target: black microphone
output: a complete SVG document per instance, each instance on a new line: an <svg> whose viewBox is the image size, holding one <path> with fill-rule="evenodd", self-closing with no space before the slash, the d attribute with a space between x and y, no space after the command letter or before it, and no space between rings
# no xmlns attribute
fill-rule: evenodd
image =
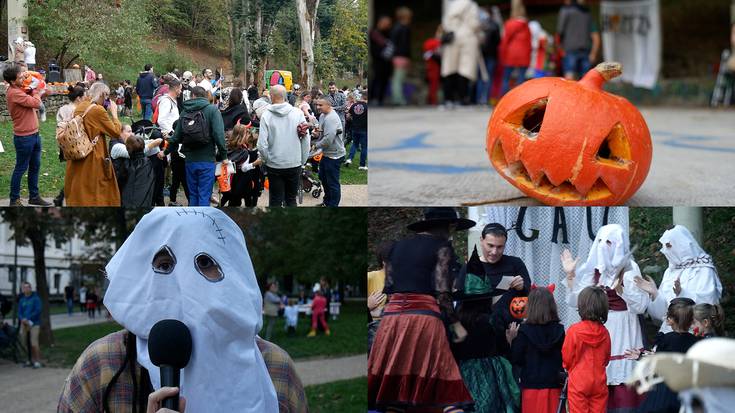
<svg viewBox="0 0 735 413"><path fill-rule="evenodd" d="M180 370L188 364L192 349L192 341L190 332L186 325L177 320L167 319L156 322L150 331L148 341L148 352L152 363L160 368L160 381L161 387L180 387ZM179 411L179 395L164 399L162 403L163 408Z"/></svg>

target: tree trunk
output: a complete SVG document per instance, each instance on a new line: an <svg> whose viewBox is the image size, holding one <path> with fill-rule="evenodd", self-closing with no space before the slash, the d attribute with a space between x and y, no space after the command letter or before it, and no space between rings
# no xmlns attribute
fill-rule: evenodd
<svg viewBox="0 0 735 413"><path fill-rule="evenodd" d="M237 72L237 67L235 59L235 29L232 18L232 12L234 8L231 0L227 4L228 13L227 11L228 34L229 36L229 47L231 66L234 74L238 73Z"/></svg>
<svg viewBox="0 0 735 413"><path fill-rule="evenodd" d="M314 48L316 19L319 0L296 0L301 37L300 68L301 71L300 82L306 85L306 90L310 90L313 86L314 76Z"/></svg>
<svg viewBox="0 0 735 413"><path fill-rule="evenodd" d="M31 243L34 254L34 261L36 284L36 291L41 301L42 312L41 314L40 343L44 345L50 345L54 343L51 327L49 307L49 289L46 275L45 254L46 235L41 229L35 228L31 228L27 235Z"/></svg>

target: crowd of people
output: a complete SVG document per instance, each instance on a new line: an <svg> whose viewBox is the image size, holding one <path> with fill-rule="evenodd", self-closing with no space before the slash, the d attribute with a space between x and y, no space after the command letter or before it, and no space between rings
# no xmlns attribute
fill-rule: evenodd
<svg viewBox="0 0 735 413"><path fill-rule="evenodd" d="M517 85L530 78L557 75L570 79L578 78L585 74L599 57L600 47L600 34L584 0L566 0L559 13L555 35L550 35L537 20L529 20L522 0L511 0L509 18L504 21L498 6L480 6L473 0L455 0L449 2L441 24L437 27L435 35L422 44L424 75L428 88L426 103L433 106L443 102L442 107L452 108L458 105L489 105L509 91L512 82ZM408 7L399 7L395 12L395 19L388 15L377 16L374 28L369 32L372 76L371 99L379 104L405 105L408 101L405 79L412 64L411 23L414 15ZM443 93L443 101L439 96L440 89Z"/></svg>
<svg viewBox="0 0 735 413"><path fill-rule="evenodd" d="M255 207L264 189L268 189L270 206L295 206L307 164L316 169L325 192L322 206L337 207L341 199L340 168L350 166L358 148L361 152L359 170L367 170L367 95L359 84L354 90L339 90L333 81L325 94L317 88L307 92L296 85L289 91L282 85L270 85L262 89L254 83L245 88L240 78L226 84L221 73L206 69L195 75L190 71L156 75L152 65L146 63L134 86L128 79L111 87L101 74L85 65L84 81L68 87L69 102L58 110L56 118L60 160L66 163L63 189L53 201L58 206L120 206L129 207L164 206L166 194L171 206L180 206L178 193L181 186L189 206L208 206L212 204ZM44 87L27 87L31 73L24 64L11 64L3 71L3 78L8 84L8 107L13 123L16 163L11 182L10 205L20 206L21 177L28 172L29 205L50 206L40 195L38 187L42 150L38 115L43 109ZM140 121L124 124L120 119L126 116L132 119L136 103L142 116ZM212 195L216 183L222 197L218 200ZM345 148L352 141L349 157Z"/></svg>
<svg viewBox="0 0 735 413"><path fill-rule="evenodd" d="M650 277L642 275L631 250L627 231L615 223L600 227L584 262L565 249L560 256L567 299L555 300L555 285L535 286L521 258L504 254L508 233L503 224L489 223L481 232L479 247L463 265L459 264L450 241L453 232L472 228L476 222L460 217L453 208L427 208L424 219L407 226L415 235L381 246L378 253L384 269L368 274L369 344L368 382L370 407L379 411L433 411L456 412L472 409L479 412L556 412L561 403L568 402L569 412L679 412L680 398L662 382L643 396L627 385L635 382L637 365L664 352L686 353L697 342L724 335L724 313L719 305L723 290L713 261L685 227L677 225L660 236L661 250L669 264L658 287ZM557 306L563 305L576 310L581 321L565 328L560 319ZM643 330L644 313L661 326L652 342Z"/></svg>

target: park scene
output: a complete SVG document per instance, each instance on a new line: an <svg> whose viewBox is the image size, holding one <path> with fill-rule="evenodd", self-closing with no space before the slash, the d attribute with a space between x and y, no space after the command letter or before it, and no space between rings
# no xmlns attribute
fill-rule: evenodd
<svg viewBox="0 0 735 413"><path fill-rule="evenodd" d="M148 210L85 208L42 209L30 208L3 208L0 223L0 236L11 241L2 243L0 293L2 304L2 334L0 340L0 396L9 412L63 411L98 411L96 395L89 400L64 385L85 364L84 359L110 337L119 337L122 330L139 333L127 310L148 312L129 303L120 306L114 295L136 289L129 283L119 290L116 283L132 275L138 287L146 283L145 270L154 278L170 275L178 279L179 286L156 284L153 291L133 293L139 298L154 293L157 306L147 306L146 299L132 300L154 311L171 311L175 301L190 295L193 299L182 313L166 315L189 324L194 348L187 369L212 354L247 353L230 335L240 336L260 319L257 343L270 370L272 362L285 363L274 380L280 412L364 412L366 378L364 280L366 264L366 210L358 208L338 209L273 209L269 210L211 209L179 207ZM201 335L207 342L203 351L195 324L188 318L194 302L217 320L218 329ZM210 256L219 273L219 281L211 282L207 268L197 257L195 271L186 257L189 246ZM182 391L191 409L198 399L192 389L209 386L189 381L183 373ZM253 268L251 284L242 292L236 279L248 274L248 267ZM127 255L127 251L134 254L148 250L146 261L138 270L131 266L144 260ZM152 271L150 259L163 244L171 259L155 254ZM120 407L117 390L112 390L109 403ZM29 316L27 303L37 301L36 313ZM210 288L227 288L226 292L206 293ZM229 344L212 342L213 337L223 337ZM230 385L235 388L242 386L233 375ZM330 225L353 230L332 232ZM32 328L25 330L26 320L35 320ZM119 386L131 378L124 371ZM253 387L257 373L247 385ZM233 267L228 260L242 263ZM263 307L251 306L257 300Z"/></svg>
<svg viewBox="0 0 735 413"><path fill-rule="evenodd" d="M732 0L693 1L517 0L449 0L429 3L409 0L393 2L373 2L370 26L372 130L370 204L387 206L503 204L510 205L732 205L734 198L717 190L735 170L730 160L735 150L729 131L732 127L735 14ZM618 63L622 65L606 75L606 80L590 89L600 63ZM628 142L615 147L629 151L610 150L610 142Z"/></svg>
<svg viewBox="0 0 735 413"><path fill-rule="evenodd" d="M0 90L0 184L7 192L0 196L2 205L112 206L139 207L172 205L205 206L314 206L367 206L367 0L221 0L206 2L120 0L95 3L93 14L87 1L8 1L0 3L1 38L9 45L1 69L11 69ZM179 119L199 113L208 114L191 129L177 128ZM91 142L82 144L69 125L91 107L81 122L81 132ZM70 35L70 27L79 27L79 34ZM192 140L201 133L201 142Z"/></svg>

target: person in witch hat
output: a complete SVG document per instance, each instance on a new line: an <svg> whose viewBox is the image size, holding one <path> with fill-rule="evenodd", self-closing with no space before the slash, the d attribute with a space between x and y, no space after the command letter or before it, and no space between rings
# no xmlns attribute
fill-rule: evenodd
<svg viewBox="0 0 735 413"><path fill-rule="evenodd" d="M390 295L368 359L368 407L381 411L404 411L408 408L423 412L432 411L458 412L473 405L473 400L464 383L456 362L451 353L448 335L455 342L462 342L467 336L467 332L455 313L452 301L452 288L455 272L458 268L457 259L450 240L452 233L473 227L476 222L460 217L455 208L425 208L424 219L407 226L415 234L394 243L385 256L385 293Z"/></svg>

